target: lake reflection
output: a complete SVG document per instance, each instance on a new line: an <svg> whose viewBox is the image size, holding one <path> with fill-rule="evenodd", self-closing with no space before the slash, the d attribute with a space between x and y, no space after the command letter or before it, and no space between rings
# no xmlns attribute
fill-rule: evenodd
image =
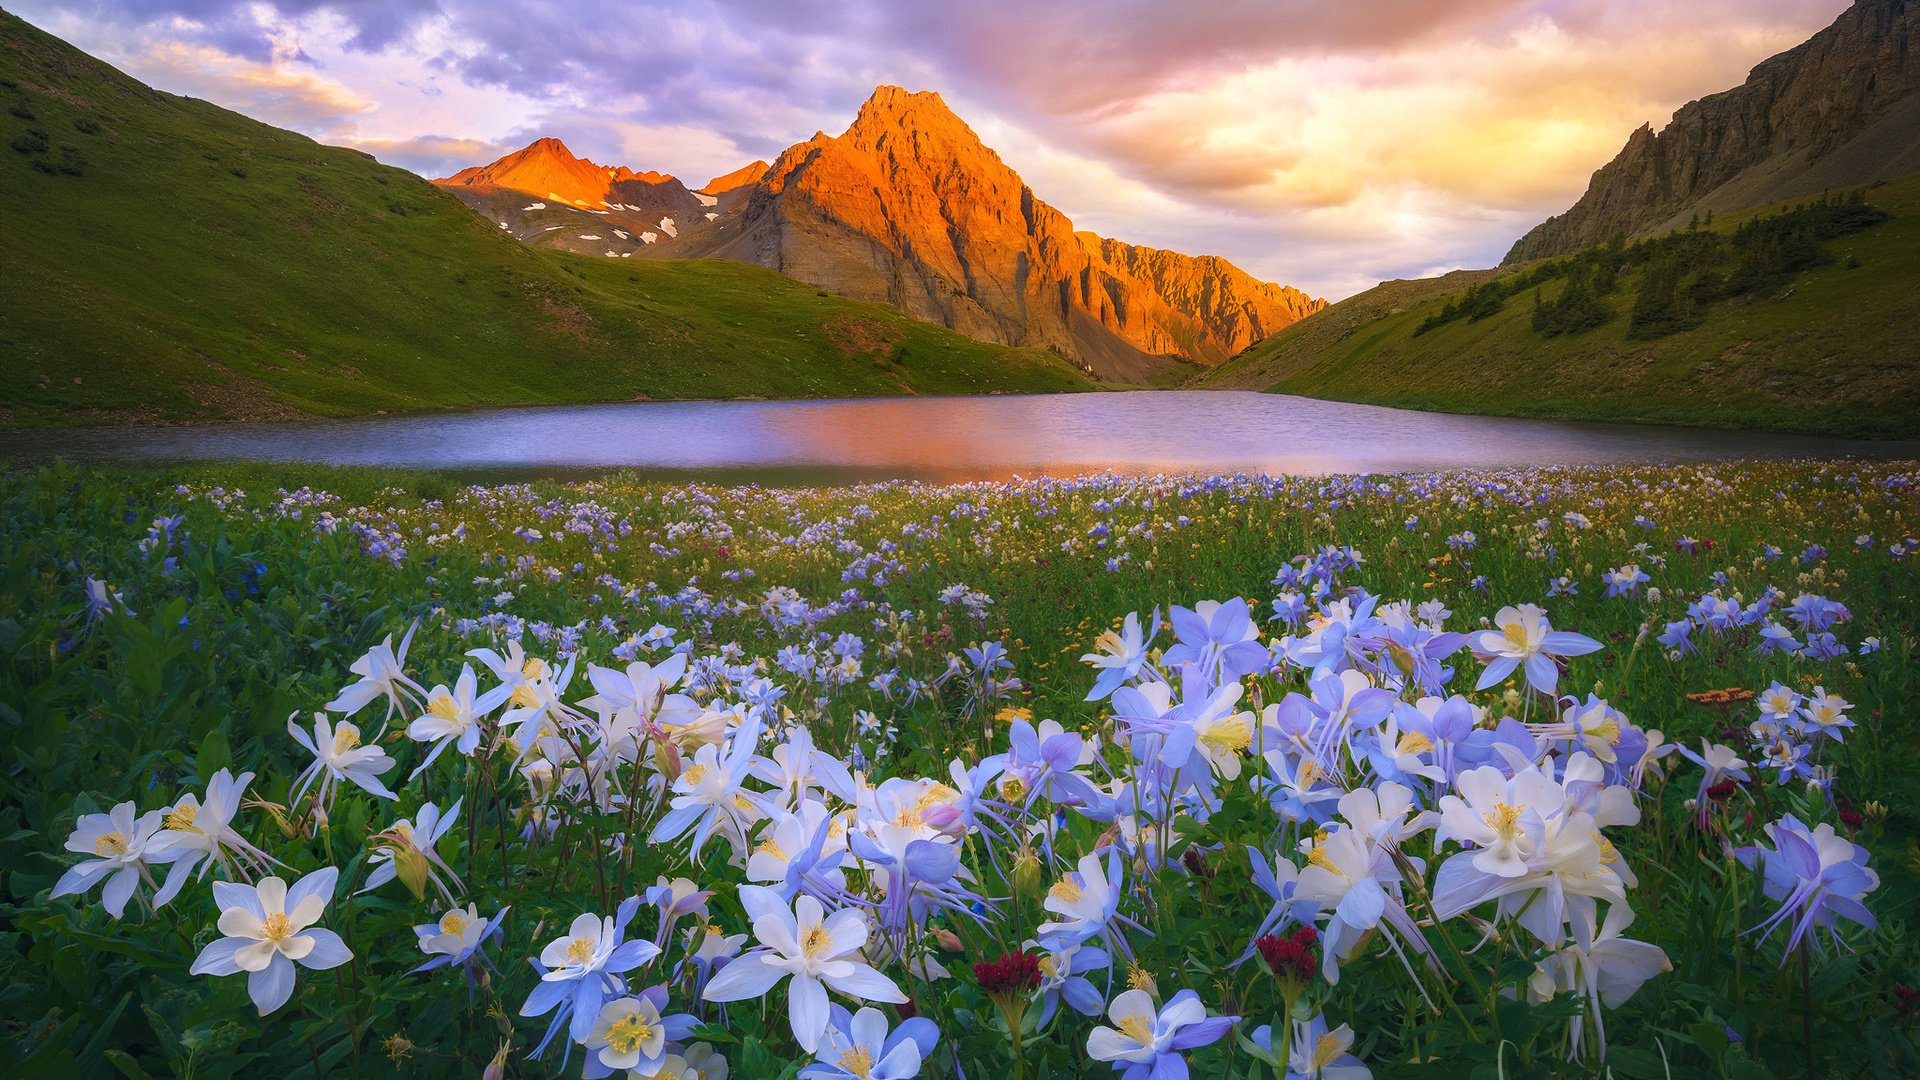
<svg viewBox="0 0 1920 1080"><path fill-rule="evenodd" d="M58 456L83 461L158 462L237 460L440 468L525 475L578 473L625 467L665 475L779 483L821 483L894 477L951 481L1094 471L1326 473L1419 471L1465 467L1691 461L1748 457L1920 456L1920 443L1852 440L1658 427L1447 415L1246 392L1149 391L1066 395L768 402L659 402L497 409L453 414L261 424L0 432L0 454L34 462Z"/></svg>

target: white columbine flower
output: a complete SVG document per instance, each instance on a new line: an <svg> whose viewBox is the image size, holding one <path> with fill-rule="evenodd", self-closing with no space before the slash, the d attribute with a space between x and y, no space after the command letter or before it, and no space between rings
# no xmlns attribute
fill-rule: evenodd
<svg viewBox="0 0 1920 1080"><path fill-rule="evenodd" d="M1494 618L1495 629L1475 633L1472 637L1474 651L1490 661L1475 687L1482 690L1501 682L1523 665L1526 682L1543 693L1553 693L1559 674L1552 657L1582 655L1599 650L1600 643L1583 635L1553 630L1543 609L1531 603L1501 608Z"/></svg>
<svg viewBox="0 0 1920 1080"><path fill-rule="evenodd" d="M179 891L197 866L201 876L217 863L231 876L251 876L264 871L272 859L241 836L230 824L254 775L251 771L236 778L224 768L208 780L205 802L190 793L163 811L162 826L146 847L150 862L171 862L171 871L154 899L155 908L166 905Z"/></svg>
<svg viewBox="0 0 1920 1080"><path fill-rule="evenodd" d="M325 709L347 716L354 715L374 700L385 696L388 702L387 718L398 708L403 708L422 692L422 688L404 673L405 658L413 635L418 626L417 621L408 627L397 650L393 646L392 635L351 664L350 671L361 678L342 690L336 698L326 704Z"/></svg>
<svg viewBox="0 0 1920 1080"><path fill-rule="evenodd" d="M417 777L451 744L464 756L472 756L483 736L480 720L508 699L513 690L504 684L476 698L477 680L471 664L463 664L462 672L451 691L443 684L435 686L428 694L425 714L412 721L407 730L408 737L416 741L432 744L432 749L409 778Z"/></svg>
<svg viewBox="0 0 1920 1080"><path fill-rule="evenodd" d="M316 758L297 778L291 799L296 802L315 779L319 779L318 798L322 807L330 807L334 786L343 778L374 795L397 800L397 796L378 779L378 775L391 769L395 762L380 747L362 745L360 728L345 719L334 725L325 713L316 713L311 738L289 717L288 732Z"/></svg>
<svg viewBox="0 0 1920 1080"><path fill-rule="evenodd" d="M147 877L148 844L162 825L163 811L157 810L135 817L135 802L129 801L116 805L109 813L81 814L65 844L66 850L95 857L70 867L57 882L50 899L86 892L101 881L107 882L101 897L111 917L119 919L139 883Z"/></svg>
<svg viewBox="0 0 1920 1080"><path fill-rule="evenodd" d="M225 882L214 882L214 897L221 910L217 926L224 936L205 947L190 969L192 974L228 975L248 971L248 992L263 1017L287 1002L295 984L294 963L316 970L327 970L349 961L353 956L335 932L311 925L320 919L335 888L338 870L329 866L299 879L291 888L280 878L268 877L255 886Z"/></svg>
<svg viewBox="0 0 1920 1080"><path fill-rule="evenodd" d="M904 1003L907 999L895 983L864 962L860 953L870 931L866 917L859 909L841 909L828 917L817 899L801 894L789 911L776 889L743 885L738 891L760 946L730 961L708 984L702 997L713 1002L731 1002L764 996L785 976L793 977L788 992L789 1019L794 1035L804 1051L814 1053L830 1021L827 986L861 1002Z"/></svg>
<svg viewBox="0 0 1920 1080"><path fill-rule="evenodd" d="M470 904L464 909L455 908L446 912L435 922L414 926L420 949L432 959L418 971L451 963L464 963L471 958L491 931L500 924L508 909L503 909L490 919L480 915L476 904Z"/></svg>

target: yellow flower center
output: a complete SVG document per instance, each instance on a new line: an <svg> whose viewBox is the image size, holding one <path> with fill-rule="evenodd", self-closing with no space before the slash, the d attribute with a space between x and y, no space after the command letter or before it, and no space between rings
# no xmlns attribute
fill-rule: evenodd
<svg viewBox="0 0 1920 1080"><path fill-rule="evenodd" d="M1251 728L1247 718L1249 714L1238 714L1211 724L1206 731L1199 736L1200 741L1218 753L1233 754L1246 750L1251 745Z"/></svg>
<svg viewBox="0 0 1920 1080"><path fill-rule="evenodd" d="M701 764L694 764L686 769L682 776L682 780L689 786L697 786L708 772L708 766Z"/></svg>
<svg viewBox="0 0 1920 1080"><path fill-rule="evenodd" d="M1043 976L1048 979L1055 978L1059 973L1058 965L1051 954L1039 958L1037 965Z"/></svg>
<svg viewBox="0 0 1920 1080"><path fill-rule="evenodd" d="M464 915L456 911L451 911L442 916L439 924L441 933L456 936L463 935L469 924Z"/></svg>
<svg viewBox="0 0 1920 1080"><path fill-rule="evenodd" d="M517 707L530 709L539 707L540 703L532 684L528 683L522 683L516 686L510 697L510 702Z"/></svg>
<svg viewBox="0 0 1920 1080"><path fill-rule="evenodd" d="M1050 887L1048 896L1067 904L1079 903L1083 896L1081 886L1069 877L1063 876Z"/></svg>
<svg viewBox="0 0 1920 1080"><path fill-rule="evenodd" d="M1322 771L1317 762L1311 759L1303 759L1299 767L1296 787L1302 789L1310 788L1320 778Z"/></svg>
<svg viewBox="0 0 1920 1080"><path fill-rule="evenodd" d="M456 722L459 718L458 707L454 698L449 694L437 694L431 698L428 709L429 715L447 722Z"/></svg>
<svg viewBox="0 0 1920 1080"><path fill-rule="evenodd" d="M195 825L199 806L190 803L186 803L178 806L168 813L164 819L164 826L168 829L174 831L199 831Z"/></svg>
<svg viewBox="0 0 1920 1080"><path fill-rule="evenodd" d="M96 855L109 858L124 855L127 851L127 843L125 838L119 831L111 831L100 836L95 840L94 849Z"/></svg>
<svg viewBox="0 0 1920 1080"><path fill-rule="evenodd" d="M1410 731L1403 734L1397 744L1395 751L1397 755L1404 755L1425 753L1434 749L1433 744L1429 738L1417 731Z"/></svg>
<svg viewBox="0 0 1920 1080"><path fill-rule="evenodd" d="M1621 734L1618 721L1611 718L1585 731L1588 736L1600 739L1610 745L1616 745L1620 740Z"/></svg>
<svg viewBox="0 0 1920 1080"><path fill-rule="evenodd" d="M1522 813L1521 807L1498 800L1490 811L1484 815L1484 822L1504 840L1513 840L1519 832L1518 821Z"/></svg>
<svg viewBox="0 0 1920 1080"><path fill-rule="evenodd" d="M831 934L821 925L816 924L806 932L801 941L802 954L808 959L818 959L825 955L832 944Z"/></svg>
<svg viewBox="0 0 1920 1080"><path fill-rule="evenodd" d="M1317 1041L1312 1054L1312 1061L1316 1071L1325 1068L1341 1056L1342 1048L1340 1041L1333 1033L1329 1032L1321 1035Z"/></svg>
<svg viewBox="0 0 1920 1080"><path fill-rule="evenodd" d="M788 861L789 857L773 839L770 837L760 842L756 849L757 852L767 854L780 861Z"/></svg>
<svg viewBox="0 0 1920 1080"><path fill-rule="evenodd" d="M1009 775L1001 779L999 786L999 790L1003 799L1009 802L1016 802L1022 799L1026 792L1026 786L1023 780L1017 776Z"/></svg>
<svg viewBox="0 0 1920 1080"><path fill-rule="evenodd" d="M608 1046L623 1054L632 1054L652 1036L653 1027L646 1018L636 1013L630 1013L617 1020L611 1025L607 1034Z"/></svg>
<svg viewBox="0 0 1920 1080"><path fill-rule="evenodd" d="M522 668L523 677L530 680L538 679L544 676L547 670L545 662L536 657L527 657L524 662Z"/></svg>
<svg viewBox="0 0 1920 1080"><path fill-rule="evenodd" d="M1307 860L1309 865L1318 867L1330 873L1340 874L1338 867L1326 852L1323 845L1316 845L1308 851Z"/></svg>
<svg viewBox="0 0 1920 1080"><path fill-rule="evenodd" d="M856 1045L842 1053L838 1059L839 1067L853 1076L865 1079L870 1077L874 1059L864 1046Z"/></svg>
<svg viewBox="0 0 1920 1080"><path fill-rule="evenodd" d="M1118 1030L1131 1041L1143 1046L1152 1044L1154 1040L1152 1029L1153 1017L1143 1013L1134 1013L1120 1018L1117 1022Z"/></svg>
<svg viewBox="0 0 1920 1080"><path fill-rule="evenodd" d="M358 727L348 722L342 722L335 728L332 749L332 754L337 757L361 746L361 737Z"/></svg>
<svg viewBox="0 0 1920 1080"><path fill-rule="evenodd" d="M263 921L261 933L264 941L275 942L283 941L292 935L294 931L290 919L284 913L276 912L268 915Z"/></svg>
<svg viewBox="0 0 1920 1080"><path fill-rule="evenodd" d="M591 938L582 936L574 939L569 943L565 955L568 964L584 964L590 960L594 954L597 943Z"/></svg>
<svg viewBox="0 0 1920 1080"><path fill-rule="evenodd" d="M1618 862L1620 857L1614 845L1597 831L1593 833L1593 837L1600 851L1600 863L1609 865Z"/></svg>

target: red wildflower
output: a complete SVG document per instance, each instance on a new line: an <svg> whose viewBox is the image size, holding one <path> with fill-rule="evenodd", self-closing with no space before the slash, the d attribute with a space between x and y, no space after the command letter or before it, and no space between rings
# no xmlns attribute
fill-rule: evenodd
<svg viewBox="0 0 1920 1080"><path fill-rule="evenodd" d="M1317 973L1318 965L1313 949L1317 941L1317 933L1312 927L1300 927L1288 936L1265 935L1255 941L1256 948L1269 970L1277 978L1297 985L1306 983Z"/></svg>
<svg viewBox="0 0 1920 1080"><path fill-rule="evenodd" d="M1000 998L1023 996L1038 987L1041 977L1038 956L1024 952L1002 954L997 960L974 963L973 969L980 986L989 996Z"/></svg>

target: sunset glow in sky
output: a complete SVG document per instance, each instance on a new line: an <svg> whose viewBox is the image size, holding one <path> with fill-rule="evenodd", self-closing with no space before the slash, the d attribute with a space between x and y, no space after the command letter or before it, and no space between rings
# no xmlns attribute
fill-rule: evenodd
<svg viewBox="0 0 1920 1080"><path fill-rule="evenodd" d="M11 0L10 10L164 90L192 95L434 177L488 161L546 134L595 161L672 172L693 186L822 131L838 134L877 83L936 90L1037 192L1084 228L1144 245L1225 256L1257 275L1337 299L1384 279L1494 263L1526 228L1568 206L1640 123L1661 125L1685 101L1738 84L1755 63L1808 37L1847 7L1845 0L1415 0L1150 2L1146 0L736 0Z"/></svg>

